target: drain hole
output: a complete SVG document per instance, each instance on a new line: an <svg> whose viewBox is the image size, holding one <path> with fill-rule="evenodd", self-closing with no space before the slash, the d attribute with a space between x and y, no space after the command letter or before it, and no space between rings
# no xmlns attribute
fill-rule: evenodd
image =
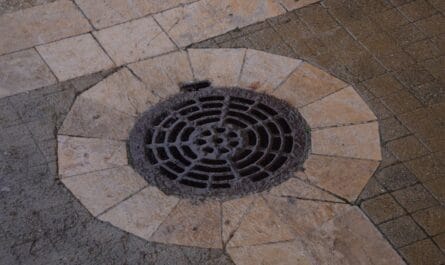
<svg viewBox="0 0 445 265"><path fill-rule="evenodd" d="M219 173L230 172L230 168L228 167L210 167L201 165L197 165L192 169L197 170L202 172L211 173Z"/></svg>
<svg viewBox="0 0 445 265"><path fill-rule="evenodd" d="M180 173L184 172L184 169L180 167L176 164L170 161L166 163L166 166L169 167L169 168L177 173Z"/></svg>
<svg viewBox="0 0 445 265"><path fill-rule="evenodd" d="M278 114L276 111L269 107L261 103L260 103L256 106L260 109L266 112L270 115L274 116Z"/></svg>
<svg viewBox="0 0 445 265"><path fill-rule="evenodd" d="M277 155L271 154L266 154L268 155L264 156L262 160L260 160L258 164L263 167L265 167L273 161L276 156Z"/></svg>
<svg viewBox="0 0 445 265"><path fill-rule="evenodd" d="M235 119L229 118L228 118L224 121L230 124L236 125L237 127L244 128L248 127L247 125L242 122Z"/></svg>
<svg viewBox="0 0 445 265"><path fill-rule="evenodd" d="M172 128L168 137L168 142L172 143L175 142L179 134L184 127L186 127L187 124L184 122L180 122L177 124Z"/></svg>
<svg viewBox="0 0 445 265"><path fill-rule="evenodd" d="M159 156L161 160L167 160L169 158L167 154L163 148L157 148L158 156Z"/></svg>
<svg viewBox="0 0 445 265"><path fill-rule="evenodd" d="M205 164L214 165L222 165L226 164L226 161L225 160L221 160L207 159L202 159L201 162Z"/></svg>
<svg viewBox="0 0 445 265"><path fill-rule="evenodd" d="M219 144L223 143L223 139L219 138L217 138L213 141L218 144Z"/></svg>
<svg viewBox="0 0 445 265"><path fill-rule="evenodd" d="M193 178L199 180L207 180L210 178L207 175L201 174L194 172L189 172L187 175L187 177Z"/></svg>
<svg viewBox="0 0 445 265"><path fill-rule="evenodd" d="M186 166L189 166L191 164L190 161L189 161L182 156L179 151L176 147L170 147L169 149L173 156L175 158L181 162Z"/></svg>
<svg viewBox="0 0 445 265"><path fill-rule="evenodd" d="M246 111L250 108L249 107L233 103L231 103L230 105L229 103L229 108L234 109L245 111Z"/></svg>
<svg viewBox="0 0 445 265"><path fill-rule="evenodd" d="M246 160L241 162L237 164L238 168L244 168L252 164L255 164L263 155L263 153L259 152L257 152L255 153L247 159Z"/></svg>
<svg viewBox="0 0 445 265"><path fill-rule="evenodd" d="M278 151L280 150L281 144L281 138L277 137L276 137L272 139L271 148L271 150Z"/></svg>
<svg viewBox="0 0 445 265"><path fill-rule="evenodd" d="M279 157L272 162L272 163L268 168L269 170L273 172L274 171L280 168L287 160L287 158L283 156Z"/></svg>
<svg viewBox="0 0 445 265"><path fill-rule="evenodd" d="M203 151L209 153L213 153L214 149L210 147L205 147L204 146Z"/></svg>
<svg viewBox="0 0 445 265"><path fill-rule="evenodd" d="M218 133L222 133L225 132L226 129L224 128L216 128L216 130L214 130Z"/></svg>
<svg viewBox="0 0 445 265"><path fill-rule="evenodd" d="M222 153L228 153L229 151L229 150L225 148L222 148L218 150Z"/></svg>
<svg viewBox="0 0 445 265"><path fill-rule="evenodd" d="M192 115L187 118L191 121L193 121L202 118L210 116L220 115L221 113L221 111L219 110L214 110L212 111L208 111L202 112Z"/></svg>
<svg viewBox="0 0 445 265"><path fill-rule="evenodd" d="M229 188L231 187L230 184L226 183L221 183L223 184L212 184L211 187L215 189L220 189Z"/></svg>
<svg viewBox="0 0 445 265"><path fill-rule="evenodd" d="M278 134L280 133L277 127L274 123L270 122L266 124L268 125L267 126L272 133L273 134Z"/></svg>
<svg viewBox="0 0 445 265"><path fill-rule="evenodd" d="M234 142L230 142L229 145L233 147L237 147L239 144L239 142L235 141Z"/></svg>
<svg viewBox="0 0 445 265"><path fill-rule="evenodd" d="M284 138L283 151L283 152L290 153L292 151L293 145L293 138L289 136L288 136Z"/></svg>
<svg viewBox="0 0 445 265"><path fill-rule="evenodd" d="M219 108L223 107L223 104L221 103L206 103L208 104L203 104L202 107L205 108Z"/></svg>
<svg viewBox="0 0 445 265"><path fill-rule="evenodd" d="M266 178L269 177L269 174L265 172L261 172L257 173L251 176L250 179L254 182L256 182Z"/></svg>
<svg viewBox="0 0 445 265"><path fill-rule="evenodd" d="M164 128L168 128L172 126L170 125L172 125L179 119L175 117L171 117L169 118L168 119L164 121L163 126Z"/></svg>
<svg viewBox="0 0 445 265"><path fill-rule="evenodd" d="M185 154L186 155L191 158L194 159L198 158L197 157L197 155L187 146L183 146L180 148L182 148Z"/></svg>
<svg viewBox="0 0 445 265"><path fill-rule="evenodd" d="M199 108L195 106L191 106L191 107L184 109L179 112L181 115L185 115L184 116L194 112L199 111Z"/></svg>
<svg viewBox="0 0 445 265"><path fill-rule="evenodd" d="M206 118L208 119L204 119L197 122L196 123L198 126L206 124L218 122L219 120L219 118Z"/></svg>
<svg viewBox="0 0 445 265"><path fill-rule="evenodd" d="M198 141L197 139L195 143L198 145L203 145L207 143L206 141L202 139L198 139Z"/></svg>
<svg viewBox="0 0 445 265"><path fill-rule="evenodd" d="M253 152L250 150L246 150L242 151L242 152L238 154L233 157L233 161L238 161L246 157L251 153Z"/></svg>
<svg viewBox="0 0 445 265"><path fill-rule="evenodd" d="M227 114L231 116L233 116L237 118L240 118L250 123L251 124L256 124L257 122L257 120L245 114L238 112L233 111L229 111Z"/></svg>
<svg viewBox="0 0 445 265"><path fill-rule="evenodd" d="M260 147L265 148L267 148L269 142L268 137L269 139L269 136L264 128L265 127L258 127L257 132L258 130L259 138L259 143Z"/></svg>
<svg viewBox="0 0 445 265"><path fill-rule="evenodd" d="M195 129L191 127L187 127L187 128L183 130L183 132L181 136L181 141L185 142L188 141L191 134L194 130Z"/></svg>
<svg viewBox="0 0 445 265"><path fill-rule="evenodd" d="M231 97L231 100L237 102L239 102L245 104L251 105L255 103L255 101L243 98L237 97Z"/></svg>
<svg viewBox="0 0 445 265"><path fill-rule="evenodd" d="M169 178L169 179L174 180L177 178L177 175L169 171L163 167L161 165L160 170L160 172Z"/></svg>
<svg viewBox="0 0 445 265"><path fill-rule="evenodd" d="M211 96L207 97L203 97L198 100L202 102L213 101L223 101L224 99L224 97L222 96Z"/></svg>
<svg viewBox="0 0 445 265"><path fill-rule="evenodd" d="M155 142L158 143L163 143L165 139L166 133L163 131L159 131L156 137Z"/></svg>
<svg viewBox="0 0 445 265"><path fill-rule="evenodd" d="M248 168L240 171L240 175L244 177L250 175L251 175L261 170L260 169L260 168L256 166L252 166Z"/></svg>
<svg viewBox="0 0 445 265"><path fill-rule="evenodd" d="M286 133L291 133L291 129L286 121L282 118L278 118L277 121L282 128L284 132L284 133L288 134Z"/></svg>
<svg viewBox="0 0 445 265"><path fill-rule="evenodd" d="M183 92L188 92L197 91L201 89L206 88L211 86L211 82L207 80L205 80L203 81L194 82L192 83L180 84L180 90Z"/></svg>
<svg viewBox="0 0 445 265"><path fill-rule="evenodd" d="M227 181L235 178L235 176L231 175L215 175L217 176L213 176L213 180L218 181Z"/></svg>
<svg viewBox="0 0 445 265"><path fill-rule="evenodd" d="M250 112L255 116L262 120L266 120L268 117L262 113L254 109L253 108Z"/></svg>
<svg viewBox="0 0 445 265"><path fill-rule="evenodd" d="M255 146L257 142L257 138L255 133L253 131L249 130L247 133L247 135L250 147L251 146Z"/></svg>
<svg viewBox="0 0 445 265"><path fill-rule="evenodd" d="M182 184L189 186L191 186L197 188L206 188L207 186L207 184L205 183L197 182L185 179L181 179L179 182Z"/></svg>

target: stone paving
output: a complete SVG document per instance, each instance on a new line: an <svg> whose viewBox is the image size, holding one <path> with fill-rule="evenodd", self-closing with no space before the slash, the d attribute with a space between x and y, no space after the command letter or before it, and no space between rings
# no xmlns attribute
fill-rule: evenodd
<svg viewBox="0 0 445 265"><path fill-rule="evenodd" d="M368 259L374 264L403 264L403 262L362 213L355 207L348 206L345 202L354 202L382 159L376 117L353 88L317 68L299 60L249 49L191 49L186 52L176 52L129 65L129 69L145 69L134 75L125 67L78 96L58 132L58 170L62 182L94 216L123 230L153 242L208 248L224 248L237 264L292 264L295 257L302 263L315 264L329 261L334 264L366 264ZM238 86L274 95L283 100L295 98L296 90L312 96L298 97L301 114L312 130L312 150L302 172L297 172L298 178L292 178L271 189L245 197L219 200L213 198L196 201L192 199L180 199L170 194L166 194L149 184L131 168L127 154L126 142L137 118L149 107L171 95L180 93L178 84L186 84L195 80L200 76L216 85ZM160 80L171 80L171 86L157 86ZM341 242L346 246L339 249L333 241ZM316 80L308 85L301 81ZM353 245L362 245L359 249Z"/></svg>
<svg viewBox="0 0 445 265"><path fill-rule="evenodd" d="M132 20L136 17L159 12L141 4L137 9L141 14L121 5L119 16L108 14L106 8L88 5L88 1L57 1L48 5L32 2L36 7L15 13L7 13L17 7L7 6L8 12L0 18L0 32L7 34L0 42L0 92L0 132L1 156L0 203L4 214L0 215L1 263L10 264L176 264L230 264L241 261L240 254L218 250L148 242L93 218L61 183L57 176L56 134L78 95L107 77L123 72L113 67L160 54L203 40L192 48L249 48L304 60L351 84L376 114L379 123L383 160L357 200L348 190L333 183L316 182L316 185L340 189L333 193L342 192L358 205L408 264L443 264L445 260L444 159L444 70L444 4L440 1L350 1L328 0L301 8L302 1L279 1L284 11L275 12L272 4L252 18L236 11L250 10L245 6L229 9L227 15L213 16L203 11L201 16L184 20L164 39L164 32L154 29L169 27L172 18L179 15L185 17L194 10L220 10L219 2L192 2L169 9L154 16L156 26L150 16ZM246 249L243 255L249 254L249 264L267 263L276 264L276 260L266 260L274 255L283 256L287 249L305 247L297 241L291 245L285 242L273 249ZM152 50L150 41L130 49L122 48L118 41L135 41L140 30L158 42ZM313 235L313 240L328 241L349 235L330 233L333 223ZM202 25L217 18L222 24L218 28L202 30L186 35L187 25ZM155 71L141 61L140 67L129 67L133 73ZM69 20L78 21L74 26L60 27L61 31L47 30L56 24L65 25ZM325 112L330 101L307 111L309 113ZM42 25L34 20L56 11L62 16L50 16ZM311 123L322 127L332 120L315 119ZM320 165L329 165L330 161L314 161L314 170L320 170ZM32 25L33 29L13 31L23 23ZM264 20L259 23L218 36L226 31ZM91 16L103 16L99 21L92 21ZM350 264L368 264L360 259ZM136 190L140 184L128 182ZM294 7L300 10L284 13ZM315 95L297 91L308 97ZM350 249L354 253L360 253L360 249ZM76 13L80 5L84 12ZM289 259L301 259L297 254ZM42 12L33 16L28 12ZM344 89L344 94L355 92ZM298 107L302 102L292 102Z"/></svg>

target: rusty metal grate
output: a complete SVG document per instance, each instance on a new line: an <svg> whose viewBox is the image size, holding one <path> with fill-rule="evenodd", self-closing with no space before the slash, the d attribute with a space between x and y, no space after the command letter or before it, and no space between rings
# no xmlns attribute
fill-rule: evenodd
<svg viewBox="0 0 445 265"><path fill-rule="evenodd" d="M157 186L167 194L174 194L183 197L211 196L216 197L233 197L261 191L280 183L288 178L305 161L310 145L310 137L307 124L298 112L283 102L270 96L238 88L210 88L212 87L179 94L151 108L142 115L131 132L129 142L130 155L133 167L151 184Z"/></svg>

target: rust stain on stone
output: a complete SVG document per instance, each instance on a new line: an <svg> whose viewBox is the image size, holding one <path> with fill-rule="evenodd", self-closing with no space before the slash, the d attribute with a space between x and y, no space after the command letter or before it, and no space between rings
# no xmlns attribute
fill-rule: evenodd
<svg viewBox="0 0 445 265"><path fill-rule="evenodd" d="M258 81L251 83L248 87L254 90L257 90L261 85L262 84Z"/></svg>

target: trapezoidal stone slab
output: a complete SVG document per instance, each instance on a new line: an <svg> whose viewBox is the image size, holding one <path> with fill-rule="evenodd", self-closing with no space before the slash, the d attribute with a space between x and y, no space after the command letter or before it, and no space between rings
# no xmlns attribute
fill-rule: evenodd
<svg viewBox="0 0 445 265"><path fill-rule="evenodd" d="M37 47L38 51L60 81L63 81L89 74L97 72L114 67L113 63L108 56L102 49L93 37L89 34L82 35L65 39Z"/></svg>
<svg viewBox="0 0 445 265"><path fill-rule="evenodd" d="M93 33L110 57L118 66L165 53L175 50L176 46L174 45L152 17L145 17L137 20L131 21L98 31Z"/></svg>
<svg viewBox="0 0 445 265"><path fill-rule="evenodd" d="M99 219L147 240L161 243L208 248L225 248L236 264L295 264L296 260L308 264L355 264L366 264L367 259L379 264L386 262L404 264L366 217L348 203L356 198L380 160L380 146L377 121L365 123L373 117L352 87L317 68L299 60L252 50L240 49L194 49L189 51L179 51L134 63L118 71L83 93L77 98L58 136L59 173L67 187ZM223 193L233 183L227 180L238 176L227 173L226 162L236 163L233 169L243 165L246 170L238 172L248 179L269 182L267 175L251 175L262 171L278 172L282 162L271 168L259 161L285 161L277 159L280 150L304 150L300 165L278 173L280 180L245 192L235 192L228 196ZM301 141L288 131L294 130L293 123L299 120L305 125L304 115L309 119L329 128L311 130L308 125L301 128L309 141ZM79 107L86 99L101 108L101 117L114 116L115 120L110 119L100 123L93 123L94 117L88 119L71 117L90 117L95 109ZM242 156L245 160L234 160L234 155L250 146L264 144L264 148ZM170 191L158 183L175 180L179 193ZM299 114L279 122L275 120L283 110ZM222 189L221 193L190 192L203 187L210 189ZM190 159L187 147L201 153L199 158ZM142 136L134 139L125 135L129 128ZM275 139L277 135L290 137L291 143ZM141 160L134 159L135 145L139 150ZM156 163L164 170L150 171ZM139 124L145 119L153 119L153 123ZM330 109L335 109L340 115L330 115ZM228 155L218 149L227 146ZM230 148L231 138L238 139ZM262 128L248 132L256 125ZM238 119L226 120L234 114ZM135 140L141 141L138 146L131 142ZM297 107L303 107L300 117ZM277 101L282 108L270 103ZM354 235L345 233L352 228ZM375 253L386 253L384 258ZM254 87L265 94L256 93ZM155 159L149 155L155 151ZM333 242L342 242L341 247Z"/></svg>
<svg viewBox="0 0 445 265"><path fill-rule="evenodd" d="M87 20L72 1L63 0L52 3L41 5L11 13L8 13L0 16L0 34L3 38L0 38L0 55L46 43L81 34L90 31L91 27Z"/></svg>
<svg viewBox="0 0 445 265"><path fill-rule="evenodd" d="M180 5L195 1L197 0L140 0L132 1L110 0L74 0L90 20L96 28L103 28L128 21L129 20L141 17L150 14L157 13L164 10L173 8Z"/></svg>
<svg viewBox="0 0 445 265"><path fill-rule="evenodd" d="M50 85L56 83L56 79L48 67L38 54L34 49L29 49L27 50L21 51L6 55L0 56L0 98L3 97L12 95Z"/></svg>

